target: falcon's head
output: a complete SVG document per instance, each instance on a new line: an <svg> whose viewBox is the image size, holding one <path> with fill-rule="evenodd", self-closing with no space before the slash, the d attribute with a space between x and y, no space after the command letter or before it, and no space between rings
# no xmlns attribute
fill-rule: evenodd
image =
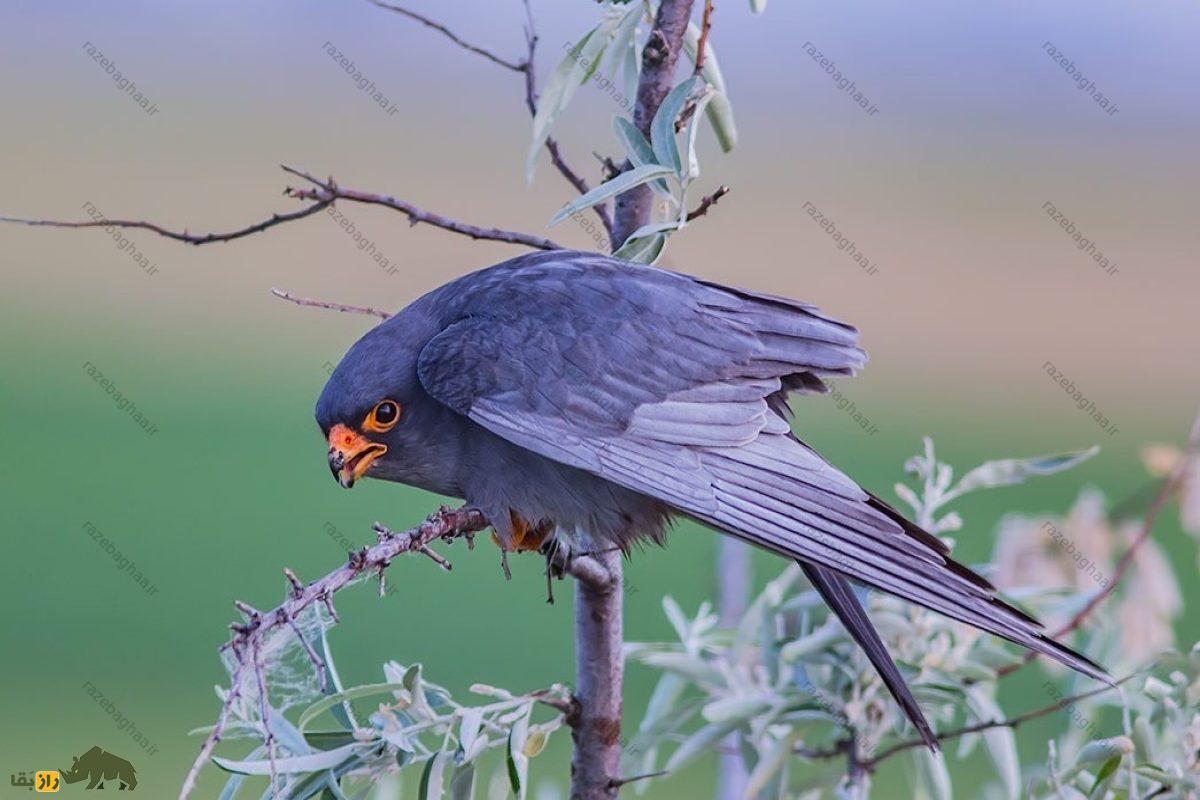
<svg viewBox="0 0 1200 800"><path fill-rule="evenodd" d="M315 411L316 420L328 443L328 463L336 481L346 489L365 476L425 486L432 471L440 475L445 469L444 452L431 442L443 410L422 388L416 373L416 357L425 341L409 326L400 323L399 315L373 329L352 346L333 371L318 400Z"/></svg>

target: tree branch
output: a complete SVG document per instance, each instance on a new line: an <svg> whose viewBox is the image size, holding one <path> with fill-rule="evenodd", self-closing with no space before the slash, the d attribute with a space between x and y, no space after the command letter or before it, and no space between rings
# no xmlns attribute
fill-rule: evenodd
<svg viewBox="0 0 1200 800"><path fill-rule="evenodd" d="M535 22L529 0L524 1L527 23L525 30L527 52L524 61L518 63L506 60L485 49L466 42L445 25L405 8L377 0L367 0L377 7L393 11L415 20L428 27L439 32L455 44L510 70L524 74L525 102L531 116L536 116L538 95L536 90L535 57L538 38L536 33ZM567 162L557 141L552 137L547 137L544 145L549 154L553 165L575 190L582 194L590 190L590 186ZM606 204L596 204L593 208L611 239L612 233L612 221Z"/></svg>
<svg viewBox="0 0 1200 800"><path fill-rule="evenodd" d="M316 603L323 603L336 621L331 600L334 594L362 577L378 574L380 579L395 557L405 553L426 554L448 570L449 562L432 551L428 545L439 539L449 542L457 538L471 538L477 532L491 526L480 510L465 506L457 509L443 507L417 527L396 533L376 522L377 544L350 553L346 563L320 579L306 585L300 582L290 569L283 569L290 585L287 600L268 612L261 612L238 600L235 605L248 621L229 625L234 636L220 648L233 653L236 664L231 675L231 685L215 725L205 740L183 783L179 798L185 800L194 788L200 770L210 758L225 729L231 708L241 692L242 676L247 668L254 670L261 702L266 709L266 690L260 653L266 636L272 631L286 626L299 634L295 621L300 613ZM581 592L618 593L620 583L601 558L581 556L569 561L565 571L576 578ZM537 700L563 712L571 725L579 715L577 702L564 703L548 695ZM306 639L300 634L300 641L318 674L324 676L324 665ZM268 732L268 748L273 743Z"/></svg>
<svg viewBox="0 0 1200 800"><path fill-rule="evenodd" d="M167 238L195 245L229 241L264 231L274 226L298 220L312 215L322 210L332 203L332 199L321 199L309 206L298 211L272 215L266 220L226 233L211 233L199 235L189 234L186 229L179 231L171 230L157 224L141 220L99 219L87 221L64 221L0 216L0 221L36 226L67 228L105 228L112 227L145 229Z"/></svg>
<svg viewBox="0 0 1200 800"><path fill-rule="evenodd" d="M427 27L439 32L453 43L466 50L481 56L498 65L513 71L520 72L527 71L530 62L513 62L496 55L487 49L468 43L451 31L448 27L409 9L377 0L367 0L379 8L392 11L419 22Z"/></svg>
<svg viewBox="0 0 1200 800"><path fill-rule="evenodd" d="M1045 716L1066 708L1078 702L1114 689L1135 677L1140 672L1134 672L1121 678L1110 685L1105 685L1089 691L1065 698L1053 704L1006 719L983 722L950 730L936 735L936 741L941 742L953 740L965 735L996 728L1008 728L1015 729L1023 723ZM864 769L871 771L881 762L903 751L927 746L924 740L915 738L892 745L871 758L861 759L859 762ZM832 750L822 751L822 755L834 756L840 752Z"/></svg>
<svg viewBox="0 0 1200 800"><path fill-rule="evenodd" d="M286 194L297 199L329 202L341 200L371 205L380 205L401 212L407 216L411 225L427 224L476 239L483 239L523 245L543 250L564 249L549 238L495 228L487 228L461 222L436 213L425 211L406 201L391 196L340 187L332 178L323 181L303 171L284 165L283 169L313 184L313 188L293 189L289 187Z"/></svg>
<svg viewBox="0 0 1200 800"><path fill-rule="evenodd" d="M705 59L707 42L711 27L711 19L714 8L712 0L705 0L699 39L698 40L694 71L693 75L700 75L702 71Z"/></svg>
<svg viewBox="0 0 1200 800"><path fill-rule="evenodd" d="M295 296L288 292L277 288L271 288L271 292L274 296L297 305L322 308L347 313L354 313L372 315L384 320L393 316L388 312L371 307L356 306L309 298Z"/></svg>
<svg viewBox="0 0 1200 800"><path fill-rule="evenodd" d="M702 198L696 208L687 214L686 221L690 222L697 218L705 215L711 207L715 206L720 200L731 191L727 186L721 185L712 193Z"/></svg>
<svg viewBox="0 0 1200 800"><path fill-rule="evenodd" d="M288 186L283 194L296 199L311 201L310 205L298 211L273 215L268 219L231 232L197 235L171 230L157 224L139 220L99 219L77 222L0 216L0 221L36 226L68 228L102 228L113 227L146 229L165 237L195 245L234 240L263 231L274 226L308 217L326 208L338 200L384 206L405 214L411 225L423 223L475 239L492 240L544 250L563 249L561 245L545 237L491 227L483 227L461 222L445 216L423 210L408 202L389 196L342 188L332 178L321 180L304 171L281 164L282 169L311 183L314 187L297 189Z"/></svg>

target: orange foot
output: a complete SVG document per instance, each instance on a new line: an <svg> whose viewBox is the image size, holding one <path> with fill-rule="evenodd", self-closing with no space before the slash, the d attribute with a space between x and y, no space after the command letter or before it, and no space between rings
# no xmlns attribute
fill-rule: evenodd
<svg viewBox="0 0 1200 800"><path fill-rule="evenodd" d="M510 515L513 532L512 541L510 550L520 553L538 551L554 526L549 520L542 520L535 524L530 524L518 516L515 511L510 511ZM501 550L505 549L499 536L494 531L491 536L493 541Z"/></svg>

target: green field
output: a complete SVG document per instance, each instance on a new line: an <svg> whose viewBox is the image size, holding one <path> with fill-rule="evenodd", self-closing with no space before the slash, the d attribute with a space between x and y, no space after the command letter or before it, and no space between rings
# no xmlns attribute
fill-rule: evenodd
<svg viewBox="0 0 1200 800"><path fill-rule="evenodd" d="M3 359L5 439L11 450L3 486L6 554L1 598L6 622L0 772L61 767L95 743L134 761L145 797L172 797L200 742L186 731L212 722L218 707L211 687L224 679L215 651L225 637L235 597L265 609L282 599L284 565L308 580L326 573L345 556L326 523L355 541L368 542L373 520L406 527L434 508L439 500L412 489L367 481L348 493L331 482L310 407L325 377L322 356L309 361L277 341L265 352L231 347L208 351L152 340L101 339L78 332L23 338L10 331ZM448 551L456 569L446 574L423 559L397 562L389 574L399 591L381 600L370 587L356 587L338 598L343 623L331 636L347 684L378 681L383 661L424 662L429 678L460 692L475 680L524 691L572 677L570 588L562 583L559 604L547 606L538 558L516 558L514 581L503 581L496 551L487 543L469 555L461 545ZM866 408L878 409L880 433L869 437L825 401L804 401L800 420L811 441L865 484L889 497L903 460L931 432L952 462L967 467L988 456L1028 454L1085 445L1039 425L1036 410L990 414L983 429L973 408L956 408L952 393L931 391L929 405L909 386L901 407L881 392L854 397ZM1063 510L1083 484L1095 483L1119 495L1146 482L1133 454L1140 440L1129 434L1075 473L970 498L958 507L969 524L959 537L959 551L969 562L987 558L995 521L1004 510ZM690 524L679 526L666 549L638 552L628 565L627 632L631 640L667 637L659 599L668 592L691 610L712 591L714 536ZM712 783L711 763L653 784L649 797L706 796ZM87 361L110 377L160 431L151 436L88 375ZM531 766L535 781L564 785L568 737L564 736ZM1165 515L1160 535L1184 578L1196 562L1192 545L1179 533L1173 511ZM84 687L91 684L158 749L151 756L118 727ZM653 676L635 666L627 678L628 721L635 725ZM1059 725L1048 719L1021 731L1022 757L1041 761L1046 737ZM133 561L152 592L121 571L94 538L97 530ZM1032 670L1005 688L1015 710L1030 707L1021 694L1038 680ZM1146 436L1171 437L1166 420L1147 420L1141 427ZM760 581L783 565L764 555L755 562ZM199 796L215 796L220 774L210 769ZM1200 602L1200 585L1183 579L1188 605ZM982 774L983 762L954 765L957 775ZM1200 636L1195 614L1182 638ZM881 786L877 797L903 796Z"/></svg>

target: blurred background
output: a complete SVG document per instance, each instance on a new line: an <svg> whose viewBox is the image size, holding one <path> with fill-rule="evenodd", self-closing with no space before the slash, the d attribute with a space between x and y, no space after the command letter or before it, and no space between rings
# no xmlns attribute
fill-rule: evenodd
<svg viewBox="0 0 1200 800"><path fill-rule="evenodd" d="M733 0L718 4L713 35L739 123L740 146L723 156L705 130L703 190L727 183L733 191L705 218L672 239L663 264L712 279L801 298L859 326L872 361L863 375L838 387L878 431L869 434L827 397L798 403L798 428L835 463L885 497L926 434L955 465L1102 444L1101 455L1073 473L964 500L958 551L969 563L988 560L1003 511L1064 512L1092 484L1115 500L1143 489L1142 444L1183 439L1197 409L1197 185L1200 112L1194 102L1200 10L1193 3L771 3L762 17ZM438 497L370 481L347 493L331 482L311 409L328 371L371 319L291 306L270 296L269 288L395 310L449 278L520 253L519 247L472 242L379 208L339 207L398 269L388 274L324 213L231 243L194 248L136 230L127 235L156 270L150 275L104 233L0 226L2 436L13 448L3 467L3 680L0 687L0 774L55 767L96 743L133 761L148 797L173 797L200 741L186 732L216 718L215 684L225 679L216 655L237 597L265 609L282 600L284 565L308 580L328 572L345 554L327 524L355 543L369 541L371 521L406 527L437 506ZM425 28L364 2L48 3L19 1L0 5L2 214L85 220L85 202L111 217L145 219L192 232L225 231L298 206L283 196L282 162L471 222L536 232L572 193L543 159L532 187L522 180L530 127L519 77L453 47ZM382 661L424 662L428 677L460 691L476 680L525 691L572 676L570 586L547 606L538 558L517 559L514 581L504 582L494 549L452 550L452 575L415 561L395 564L390 578L401 590L381 600L367 586L345 593L332 639L347 684L382 680ZM714 535L682 524L666 549L640 552L628 564L627 637L635 641L669 636L659 599L670 593L689 611L713 592ZM517 60L523 51L521 4L411 2L464 37ZM616 155L612 97L585 85L556 130L569 158L595 182L597 152ZM593 2L536 2L543 82L567 43L595 22ZM1169 513L1158 532L1192 609L1200 602L1194 549ZM649 797L704 796L712 785L712 763L653 784ZM880 110L866 115L804 51L805 42L828 55ZM400 110L389 116L326 55L326 41L338 47ZM878 267L868 276L802 209L814 204ZM1108 115L1045 53L1049 40L1120 109ZM1050 201L1120 269L1108 275L1046 214ZM566 735L532 765L535 782L566 785ZM90 58L89 42L159 107L149 116ZM1049 360L1118 428L1108 434L1045 373ZM102 692L157 750L153 755L122 733L84 687ZM627 678L627 726L636 725L652 678L633 666ZM112 541L158 591L146 592L95 542L93 529ZM159 430L151 436L93 380L90 363ZM1020 729L1022 757L1042 759L1051 722ZM570 219L551 234L564 243L594 249L593 239ZM1005 688L1016 699L1039 679L1034 669ZM755 556L759 583L778 573L780 562ZM1180 621L1181 642L1200 636L1195 612ZM215 796L222 776L210 767L199 796ZM962 776L986 768L974 760L953 766Z"/></svg>

